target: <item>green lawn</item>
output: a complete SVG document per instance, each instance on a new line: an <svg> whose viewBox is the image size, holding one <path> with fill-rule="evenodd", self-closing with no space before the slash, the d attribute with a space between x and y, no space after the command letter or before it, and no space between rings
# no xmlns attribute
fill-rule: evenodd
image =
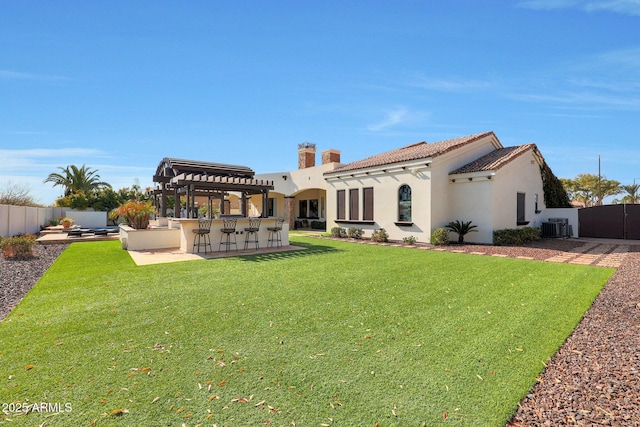
<svg viewBox="0 0 640 427"><path fill-rule="evenodd" d="M397 426L442 425L501 426L508 420L551 356L574 328L614 270L582 266L367 245L292 236L292 243L308 248L304 251L137 267L117 242L75 243L66 250L10 316L0 323L0 409L16 409L17 404L50 403L49 411L0 414L0 424L23 425L206 426L292 425L303 426Z"/></svg>

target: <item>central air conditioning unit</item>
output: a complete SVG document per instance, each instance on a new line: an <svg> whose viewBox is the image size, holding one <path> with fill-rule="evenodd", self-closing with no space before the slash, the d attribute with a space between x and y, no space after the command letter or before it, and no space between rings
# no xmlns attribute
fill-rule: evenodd
<svg viewBox="0 0 640 427"><path fill-rule="evenodd" d="M542 223L542 233L543 237L570 237L572 234L571 225L570 227L568 218L549 218L548 222Z"/></svg>

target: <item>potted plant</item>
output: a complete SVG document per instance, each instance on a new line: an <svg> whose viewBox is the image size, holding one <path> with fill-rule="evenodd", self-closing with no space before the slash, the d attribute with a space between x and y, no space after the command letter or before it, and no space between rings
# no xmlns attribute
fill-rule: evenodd
<svg viewBox="0 0 640 427"><path fill-rule="evenodd" d="M70 228L73 224L74 223L73 219L67 217L63 217L59 219L59 224L62 225L64 229L66 229Z"/></svg>
<svg viewBox="0 0 640 427"><path fill-rule="evenodd" d="M109 215L111 219L123 218L125 223L129 226L135 229L145 229L148 227L151 215L155 213L155 208L150 201L144 202L136 200L130 200L111 211Z"/></svg>

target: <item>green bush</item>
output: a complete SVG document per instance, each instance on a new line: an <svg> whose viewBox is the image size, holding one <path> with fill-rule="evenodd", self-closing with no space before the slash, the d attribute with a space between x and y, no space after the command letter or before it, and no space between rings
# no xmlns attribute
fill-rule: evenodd
<svg viewBox="0 0 640 427"><path fill-rule="evenodd" d="M0 245L5 258L22 257L29 257L33 256L33 247L36 242L36 236L30 234L25 235L18 235L8 238L2 238L0 241Z"/></svg>
<svg viewBox="0 0 640 427"><path fill-rule="evenodd" d="M384 228L382 228L378 230L375 230L372 232L371 241L376 242L388 242L388 234Z"/></svg>
<svg viewBox="0 0 640 427"><path fill-rule="evenodd" d="M507 229L495 230L493 233L493 241L494 245L519 245L538 240L541 238L541 230L533 227L523 227L525 228L513 229Z"/></svg>
<svg viewBox="0 0 640 427"><path fill-rule="evenodd" d="M438 228L436 229L435 229L431 236L430 241L431 245L448 245L449 243L449 231L445 228Z"/></svg>
<svg viewBox="0 0 640 427"><path fill-rule="evenodd" d="M415 245L416 243L416 239L414 236L410 236L408 237L404 237L403 240L403 244L408 245Z"/></svg>
<svg viewBox="0 0 640 427"><path fill-rule="evenodd" d="M360 228L350 227L347 231L347 235L349 238L358 239L362 238L363 232L364 231Z"/></svg>
<svg viewBox="0 0 640 427"><path fill-rule="evenodd" d="M333 227L331 230L331 237L338 238L344 238L347 236L346 231L343 227L342 227L336 226L338 227Z"/></svg>

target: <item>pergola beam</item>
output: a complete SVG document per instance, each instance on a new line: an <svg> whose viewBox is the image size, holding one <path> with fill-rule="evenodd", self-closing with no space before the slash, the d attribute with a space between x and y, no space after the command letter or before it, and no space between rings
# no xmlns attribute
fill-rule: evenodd
<svg viewBox="0 0 640 427"><path fill-rule="evenodd" d="M266 216L268 204L268 192L274 189L273 181L252 178L255 174L250 168L242 166L167 158L161 161L153 181L161 184L161 188L153 190L151 194L161 194L161 215L166 217L166 197L168 191L173 191L176 198L175 205L175 212L179 212L180 206L179 198L182 194L187 198L187 212L190 217L196 216L195 197L208 197L209 205L211 205L211 198L222 198L230 192L240 192L243 205L246 203L247 195L262 194L262 215ZM246 206L242 206L242 214L246 215Z"/></svg>

